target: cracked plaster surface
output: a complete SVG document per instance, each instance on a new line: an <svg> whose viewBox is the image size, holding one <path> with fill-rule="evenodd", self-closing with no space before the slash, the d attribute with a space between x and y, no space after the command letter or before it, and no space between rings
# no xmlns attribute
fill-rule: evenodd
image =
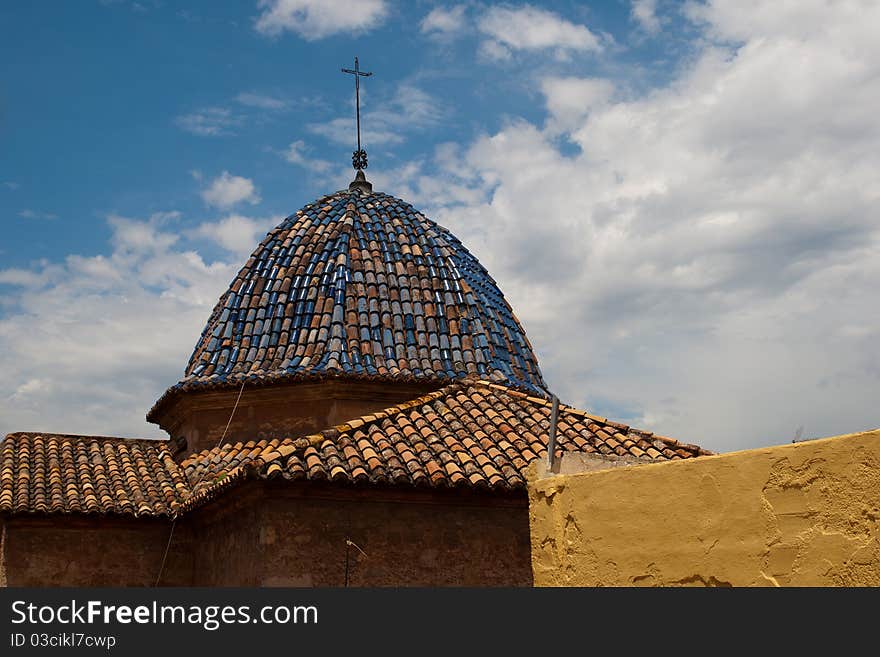
<svg viewBox="0 0 880 657"><path fill-rule="evenodd" d="M533 479L530 484L530 509L535 585L620 586L880 586L880 430L682 461Z"/></svg>

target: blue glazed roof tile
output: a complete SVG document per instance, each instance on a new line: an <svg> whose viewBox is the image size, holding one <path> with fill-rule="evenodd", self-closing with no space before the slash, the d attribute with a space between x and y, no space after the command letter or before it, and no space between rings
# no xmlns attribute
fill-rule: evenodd
<svg viewBox="0 0 880 657"><path fill-rule="evenodd" d="M268 380L343 376L447 381L475 373L519 389L545 394L545 386L536 358L520 323L489 273L452 234L403 201L382 193L345 190L317 200L286 219L265 237L217 303L192 354L183 379L162 397L148 417L165 398L182 390L225 382L233 386L244 378Z"/></svg>

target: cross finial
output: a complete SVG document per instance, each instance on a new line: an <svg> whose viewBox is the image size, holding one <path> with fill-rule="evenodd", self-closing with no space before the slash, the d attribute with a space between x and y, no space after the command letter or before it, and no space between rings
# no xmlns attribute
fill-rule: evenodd
<svg viewBox="0 0 880 657"><path fill-rule="evenodd" d="M357 57L354 58L354 69L341 68L341 72L354 75L356 85L356 111L357 133L357 150L353 152L352 159L353 167L359 171L367 168L367 155L365 150L361 147L360 126L359 95L359 81L360 77L368 77L372 75L372 72L362 72L359 67L359 62Z"/></svg>

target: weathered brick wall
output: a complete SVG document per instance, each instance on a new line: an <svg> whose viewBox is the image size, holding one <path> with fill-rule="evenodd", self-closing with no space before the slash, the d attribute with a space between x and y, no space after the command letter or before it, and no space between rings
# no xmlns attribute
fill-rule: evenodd
<svg viewBox="0 0 880 657"><path fill-rule="evenodd" d="M420 396L439 387L438 383L406 384L395 383L326 381L319 383L284 384L244 389L240 398L238 389L215 391L191 392L176 399L159 413L157 423L174 438L182 437L187 440L187 450L177 457L181 460L187 454L215 447L222 437L226 442L247 441L262 437L297 436L312 433Z"/></svg>
<svg viewBox="0 0 880 657"><path fill-rule="evenodd" d="M6 521L4 517L0 516L0 586L4 587L8 585L6 575L5 548L6 542Z"/></svg>
<svg viewBox="0 0 880 657"><path fill-rule="evenodd" d="M441 493L368 489L358 490L312 484L250 482L177 522L161 585L234 586L342 586L345 582L346 539L351 538L367 555L349 547L349 583L353 586L529 586L532 582L526 494L508 497L448 492ZM9 586L154 586L169 534L168 520L54 517L16 517L7 519L0 559L0 579L4 570Z"/></svg>
<svg viewBox="0 0 880 657"><path fill-rule="evenodd" d="M195 568L197 585L341 586L345 583L346 538L350 538L366 555L349 546L349 583L353 586L528 586L532 583L527 505L525 496L509 498L468 495L364 491L284 485L249 484L241 499L249 498L244 511L228 507L206 512L193 531L196 537Z"/></svg>
<svg viewBox="0 0 880 657"><path fill-rule="evenodd" d="M257 494L253 485L248 484L215 501L213 505L187 518L187 526L193 537L194 586L260 586L263 557L259 540L261 525L264 521L261 496Z"/></svg>
<svg viewBox="0 0 880 657"><path fill-rule="evenodd" d="M19 517L6 519L4 537L0 559L0 571L4 571L7 586L152 586L156 579L169 534L170 522L145 519L118 519L55 517ZM167 584L188 585L192 578L191 548L185 532L176 529L162 581Z"/></svg>

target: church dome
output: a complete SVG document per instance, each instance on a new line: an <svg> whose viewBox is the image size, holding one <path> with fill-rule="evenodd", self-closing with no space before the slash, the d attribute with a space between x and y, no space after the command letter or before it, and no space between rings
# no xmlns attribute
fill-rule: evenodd
<svg viewBox="0 0 880 657"><path fill-rule="evenodd" d="M179 388L233 384L244 379L265 381L334 378L445 382L471 374L544 395L545 386L538 363L522 327L490 274L454 235L399 198L376 192L366 183L324 197L300 209L267 234L217 303L193 352Z"/></svg>

